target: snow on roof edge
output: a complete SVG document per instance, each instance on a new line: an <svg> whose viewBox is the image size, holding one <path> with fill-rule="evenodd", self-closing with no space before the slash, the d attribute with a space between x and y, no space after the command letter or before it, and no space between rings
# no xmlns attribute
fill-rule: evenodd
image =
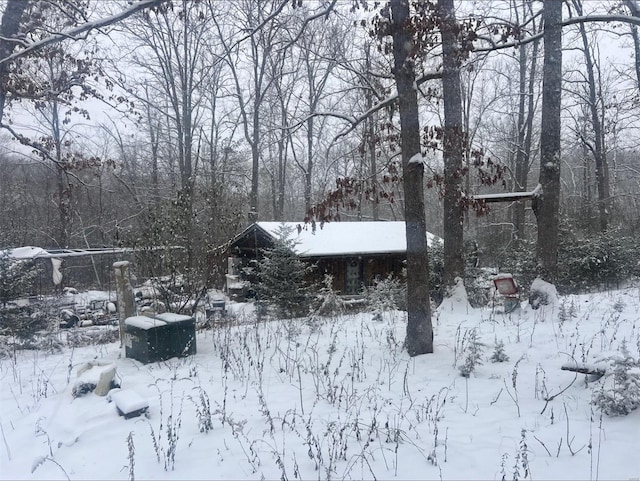
<svg viewBox="0 0 640 481"><path fill-rule="evenodd" d="M322 224L314 230L311 225L298 222L261 221L254 224L243 231L243 234L255 225L272 238L276 238L282 225L293 229L294 238L297 243L296 251L300 257L310 257L379 254L401 254L406 253L406 232L405 221L334 222ZM427 241L430 246L439 237L427 232Z"/></svg>

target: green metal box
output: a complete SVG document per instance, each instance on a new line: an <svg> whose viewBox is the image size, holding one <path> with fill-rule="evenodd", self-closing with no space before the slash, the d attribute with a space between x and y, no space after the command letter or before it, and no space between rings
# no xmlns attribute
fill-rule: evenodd
<svg viewBox="0 0 640 481"><path fill-rule="evenodd" d="M127 358L135 359L145 364L160 361L167 359L167 355L169 340L168 340L170 332L167 328L167 323L161 320L143 316L133 316L125 319L125 354Z"/></svg>
<svg viewBox="0 0 640 481"><path fill-rule="evenodd" d="M166 359L173 357L184 357L192 355L196 353L196 344L195 319L190 316L172 313L165 313L154 316L156 319L167 324L163 329L167 331L166 355Z"/></svg>

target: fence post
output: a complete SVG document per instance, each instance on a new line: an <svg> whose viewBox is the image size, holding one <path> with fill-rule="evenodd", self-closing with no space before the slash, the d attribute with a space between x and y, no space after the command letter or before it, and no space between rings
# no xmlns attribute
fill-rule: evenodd
<svg viewBox="0 0 640 481"><path fill-rule="evenodd" d="M127 318L135 315L134 295L130 280L129 261L120 261L113 264L115 274L116 286L117 306L119 321L120 345L124 351L125 329L125 321Z"/></svg>

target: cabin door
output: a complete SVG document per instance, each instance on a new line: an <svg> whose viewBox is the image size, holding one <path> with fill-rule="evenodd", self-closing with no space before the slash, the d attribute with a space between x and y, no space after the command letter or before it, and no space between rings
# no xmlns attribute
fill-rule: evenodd
<svg viewBox="0 0 640 481"><path fill-rule="evenodd" d="M361 263L359 259L353 258L351 259L347 259L346 263L345 282L345 294L350 295L358 294L361 289L361 278L360 274L361 270Z"/></svg>

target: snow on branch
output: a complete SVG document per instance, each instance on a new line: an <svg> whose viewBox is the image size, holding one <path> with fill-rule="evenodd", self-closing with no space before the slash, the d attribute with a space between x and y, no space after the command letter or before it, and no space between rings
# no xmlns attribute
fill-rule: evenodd
<svg viewBox="0 0 640 481"><path fill-rule="evenodd" d="M82 35L94 30L114 24L142 10L157 6L169 0L140 0L121 12L104 18L82 24L62 32L57 32L48 37L36 42L28 44L25 48L14 53L0 60L0 65L11 61L48 46L68 39L75 40L80 39Z"/></svg>
<svg viewBox="0 0 640 481"><path fill-rule="evenodd" d="M640 17L625 15L601 14L603 15L595 15L579 16L567 19L562 22L562 27L576 24L594 22L621 22L640 26ZM532 42L542 38L544 34L544 31L513 42L499 44L487 37L480 37L478 38L491 44L487 47L474 48L472 52L487 52L504 49L518 47Z"/></svg>
<svg viewBox="0 0 640 481"><path fill-rule="evenodd" d="M517 201L530 200L541 192L542 188L539 183L534 190L527 192L509 192L489 194L485 194L477 195L473 196L473 199L483 201L488 203L493 202L512 202Z"/></svg>
<svg viewBox="0 0 640 481"><path fill-rule="evenodd" d="M367 119L376 112L392 104L397 100L398 96L397 92L376 104L359 116L355 117L350 117L345 115L335 114L321 114L324 115L328 115L346 120L351 124L350 126L335 136L332 142L332 144L339 139L347 135L351 132L361 123ZM417 86L429 80L442 79L442 72L431 72L423 75L415 81Z"/></svg>

